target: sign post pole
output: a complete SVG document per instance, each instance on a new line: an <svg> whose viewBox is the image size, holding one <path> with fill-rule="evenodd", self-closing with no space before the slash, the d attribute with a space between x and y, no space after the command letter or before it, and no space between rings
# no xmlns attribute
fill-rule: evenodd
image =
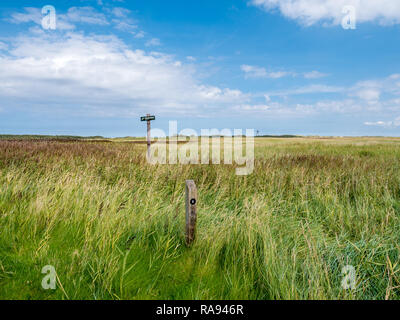
<svg viewBox="0 0 400 320"><path fill-rule="evenodd" d="M151 153L151 122L150 120L147 120L147 155L148 159L150 159ZM151 114L147 114L148 119L149 119L150 115Z"/></svg>
<svg viewBox="0 0 400 320"><path fill-rule="evenodd" d="M151 116L150 114L145 115L147 116L141 117L141 121L143 122L146 121L147 123L147 159L150 159L151 153L151 121L153 121L156 119L155 116Z"/></svg>

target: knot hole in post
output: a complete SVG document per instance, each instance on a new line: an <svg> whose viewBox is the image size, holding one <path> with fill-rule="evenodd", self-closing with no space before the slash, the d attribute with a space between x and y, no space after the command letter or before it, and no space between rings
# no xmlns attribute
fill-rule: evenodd
<svg viewBox="0 0 400 320"><path fill-rule="evenodd" d="M196 206L197 202L197 189L195 184L193 180L187 180L186 183L186 238L186 245L189 246L192 244L195 239L196 228L197 216L197 210Z"/></svg>

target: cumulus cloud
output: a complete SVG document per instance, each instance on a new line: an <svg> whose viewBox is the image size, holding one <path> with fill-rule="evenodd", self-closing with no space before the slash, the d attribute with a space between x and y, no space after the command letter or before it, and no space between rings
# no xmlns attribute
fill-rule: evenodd
<svg viewBox="0 0 400 320"><path fill-rule="evenodd" d="M317 114L322 111L318 109L316 105L308 104L295 104L293 105L270 101L268 104L247 104L235 105L232 109L233 112L241 114L256 114L268 116L279 116L302 117Z"/></svg>
<svg viewBox="0 0 400 320"><path fill-rule="evenodd" d="M75 24L83 24L102 25L104 26L109 24L109 23L105 15L92 7L71 7L65 14L57 13L57 30L70 30L75 29ZM42 24L43 15L40 8L27 7L23 9L23 12L18 12L11 14L11 17L7 21L17 24L26 23L34 23L38 25Z"/></svg>
<svg viewBox="0 0 400 320"><path fill-rule="evenodd" d="M287 76L294 75L290 72L282 71L279 71L275 72L270 72L266 75L270 78L276 79L281 78Z"/></svg>
<svg viewBox="0 0 400 320"><path fill-rule="evenodd" d="M398 74L394 74L386 78L374 80L361 81L357 82L354 86L349 89L349 95L357 97L369 103L375 103L380 100L382 94L400 95L400 85L398 81Z"/></svg>
<svg viewBox="0 0 400 320"><path fill-rule="evenodd" d="M255 105L248 104L245 104L241 105L235 106L232 108L236 111L247 111L245 112L252 111L265 111L270 109L272 108L268 105L261 104Z"/></svg>
<svg viewBox="0 0 400 320"><path fill-rule="evenodd" d="M304 95L326 93L334 93L347 96L352 99L357 98L362 103L375 104L382 101L381 100L382 95L391 95L395 97L400 95L400 74L394 74L384 78L380 79L360 81L351 86L347 87L334 86L322 84L314 84L278 91L267 92L266 94L271 97L278 96L287 96ZM398 105L400 101L400 99L393 99L391 100L385 100L385 103L390 103Z"/></svg>
<svg viewBox="0 0 400 320"><path fill-rule="evenodd" d="M316 84L295 88L279 91L264 93L258 97L265 97L267 104L271 107L262 111L266 114L284 114L292 116L318 114L352 114L358 117L368 114L372 115L378 113L386 118L391 117L396 119L392 121L386 121L364 122L366 126L400 127L400 118L395 118L400 112L400 84L398 80L400 77L397 73L384 78L372 80L360 81L349 87L339 87L320 84ZM299 99L306 101L311 101L308 103L298 103ZM325 93L331 94L330 99ZM244 107L237 110L244 110ZM277 104L276 101L282 101Z"/></svg>
<svg viewBox="0 0 400 320"><path fill-rule="evenodd" d="M251 4L262 8L267 11L273 12L279 10L283 16L297 21L304 25L309 26L321 22L337 25L341 24L342 20L345 15L342 10L346 6L353 6L356 10L357 22L376 22L382 25L400 24L400 1L396 0L306 0L250 0Z"/></svg>
<svg viewBox="0 0 400 320"><path fill-rule="evenodd" d="M380 90L373 88L365 88L357 91L355 94L360 98L367 101L378 101L380 97L381 93Z"/></svg>
<svg viewBox="0 0 400 320"><path fill-rule="evenodd" d="M135 34L135 38L140 39L145 37L145 32L144 31L140 31Z"/></svg>
<svg viewBox="0 0 400 320"><path fill-rule="evenodd" d="M138 22L130 17L131 11L131 10L121 7L115 7L111 9L106 9L106 13L107 12L112 15L111 20L111 21L114 25L115 28L121 31L127 32L132 34L135 35L135 38L143 38L144 36L144 32L142 31L137 31L138 27Z"/></svg>
<svg viewBox="0 0 400 320"><path fill-rule="evenodd" d="M8 49L8 45L5 43L0 41L0 50L7 50Z"/></svg>
<svg viewBox="0 0 400 320"><path fill-rule="evenodd" d="M109 23L106 18L104 14L99 12L95 9L92 7L71 7L68 11L66 15L66 19L71 22L82 23L92 24L97 25L108 25Z"/></svg>
<svg viewBox="0 0 400 320"><path fill-rule="evenodd" d="M137 31L135 22L128 18L129 11L118 10L103 17L91 9L84 9L84 18L78 18L76 8L65 13L63 32L47 33L37 26L34 33L0 42L0 99L3 112L9 110L32 110L33 112L87 114L101 116L136 116L144 112L168 113L201 116L225 113L230 110L234 114L286 115L291 116L325 113L355 113L384 111L391 112L391 116L385 115L385 119L395 119L400 109L400 74L394 74L384 79L361 81L347 88L339 86L320 84L305 85L280 91L246 94L239 90L208 85L200 80L200 75L196 71L196 59L190 56L185 58L186 63L164 53L132 49L116 36L90 35L68 31L79 23L96 24L101 25L105 23L111 24L122 30L131 32L137 37L145 36L142 31ZM298 73L290 71L272 71L263 67L245 64L240 67L246 78L261 78L276 79L288 76L309 79L318 79L328 75L315 70L308 72ZM23 13L12 15L13 23L41 23L41 13L38 9L26 8ZM379 125L394 126L397 120L383 122L367 122L366 125ZM148 47L160 45L159 38L152 38L147 43ZM393 99L387 100L388 94ZM317 95L311 97L305 95Z"/></svg>
<svg viewBox="0 0 400 320"><path fill-rule="evenodd" d="M241 69L245 74L245 79L254 78L266 78L277 79L282 78L287 76L298 77L303 77L306 79L314 79L323 78L329 75L322 73L318 71L314 71L302 73L300 73L289 71L276 71L268 72L266 68L262 67L254 66L244 64L246 65L241 65Z"/></svg>
<svg viewBox="0 0 400 320"><path fill-rule="evenodd" d="M127 32L137 35L138 34L134 31L139 27L137 25L133 23L133 20L128 20L112 19L112 23L113 22L116 29Z"/></svg>
<svg viewBox="0 0 400 320"><path fill-rule="evenodd" d="M332 86L320 84L314 84L306 86L279 91L272 92L268 92L267 95L271 97L274 96L284 96L303 95L307 94L328 93L341 93L345 92L346 89L342 87Z"/></svg>
<svg viewBox="0 0 400 320"><path fill-rule="evenodd" d="M153 39L148 40L145 45L148 47L153 46L160 46L161 44L161 43L160 39L156 38L151 38Z"/></svg>
<svg viewBox="0 0 400 320"><path fill-rule="evenodd" d="M7 21L18 24L22 23L26 23L33 22L37 24L41 24L42 15L40 9L31 7L26 7L23 12L18 12L12 13L10 18Z"/></svg>
<svg viewBox="0 0 400 320"><path fill-rule="evenodd" d="M138 29L137 21L129 17L131 11L125 8L119 7L111 8L113 9L104 8L102 13L91 6L86 6L84 7L71 7L64 13L57 11L57 30L62 31L68 31L76 29L77 24L78 25L86 24L91 25L106 26L111 25L121 31L131 33L137 38L144 38L144 32ZM41 26L43 15L40 8L27 7L20 12L13 13L7 21L17 24L26 23L33 23Z"/></svg>
<svg viewBox="0 0 400 320"><path fill-rule="evenodd" d="M254 66L246 65L242 65L241 68L242 71L245 72L245 77L248 78L263 78L267 77L267 72L265 68L262 68Z"/></svg>
<svg viewBox="0 0 400 320"><path fill-rule="evenodd" d="M243 65L242 64L241 69L245 74L245 79L252 78L271 78L276 79L284 77L290 75L292 75L292 73L284 71L271 72L267 72L266 68L248 65Z"/></svg>
<svg viewBox="0 0 400 320"><path fill-rule="evenodd" d="M400 117L399 117L392 121L385 121L369 122L365 122L364 125L369 126L373 126L384 127L389 128L400 127Z"/></svg>
<svg viewBox="0 0 400 320"><path fill-rule="evenodd" d="M325 77L329 76L327 74L319 72L320 71L310 71L312 72L307 72L303 74L304 78L309 79L316 79Z"/></svg>
<svg viewBox="0 0 400 320"><path fill-rule="evenodd" d="M250 97L238 90L211 86L197 81L193 67L184 65L170 56L162 53L150 53L140 50L132 50L125 43L115 36L88 36L71 32L64 34L49 34L44 32L40 35L19 37L12 41L8 54L0 56L0 100L7 110L24 109L35 112L80 114L81 113L103 116L125 116L136 115L145 111L170 112L195 115L206 112L217 112L234 103L246 103Z"/></svg>
<svg viewBox="0 0 400 320"><path fill-rule="evenodd" d="M115 17L123 18L128 16L131 12L131 10L121 7L114 7L111 11L113 15L117 16Z"/></svg>

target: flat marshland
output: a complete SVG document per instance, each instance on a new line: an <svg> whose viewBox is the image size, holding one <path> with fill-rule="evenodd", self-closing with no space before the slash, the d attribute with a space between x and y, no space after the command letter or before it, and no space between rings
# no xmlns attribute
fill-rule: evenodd
<svg viewBox="0 0 400 320"><path fill-rule="evenodd" d="M400 299L400 138L291 138L285 139L255 138L255 169L251 176L236 176L234 165L148 165L145 158L145 145L122 142L117 140L102 141L27 139L0 139L0 299ZM199 192L197 237L193 247L186 248L184 238L185 208L184 191L185 179L194 179ZM55 290L44 290L41 285L44 276L41 272L45 265L53 265L57 273L57 286ZM356 289L344 290L342 269L347 265L355 266L356 274Z"/></svg>

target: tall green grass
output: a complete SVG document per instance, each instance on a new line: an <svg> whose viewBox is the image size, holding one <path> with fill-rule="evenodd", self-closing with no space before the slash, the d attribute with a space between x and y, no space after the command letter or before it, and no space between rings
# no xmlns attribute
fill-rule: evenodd
<svg viewBox="0 0 400 320"><path fill-rule="evenodd" d="M0 299L398 299L400 295L400 249L400 139L256 139L256 158L254 174L243 177L236 176L234 167L227 165L147 165L145 158L145 146L125 143L34 141L0 141ZM197 240L191 248L186 248L184 240L184 179L195 179L199 192ZM57 290L45 290L41 287L42 267L53 264L57 272ZM342 267L353 264L357 274L357 288L349 291L342 288Z"/></svg>

